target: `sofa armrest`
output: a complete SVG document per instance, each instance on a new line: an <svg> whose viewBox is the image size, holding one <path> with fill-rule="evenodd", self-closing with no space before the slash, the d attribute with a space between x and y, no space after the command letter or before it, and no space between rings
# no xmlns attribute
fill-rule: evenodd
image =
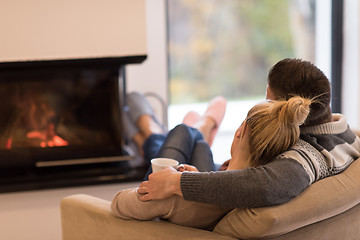
<svg viewBox="0 0 360 240"><path fill-rule="evenodd" d="M79 194L67 197L61 200L61 216L63 240L80 240L84 239L89 240L102 239L106 240L117 239L182 239L233 239L233 238L212 232L173 224L169 222L160 220L154 221L124 220L113 216L110 209L110 202L105 200L87 195Z"/></svg>

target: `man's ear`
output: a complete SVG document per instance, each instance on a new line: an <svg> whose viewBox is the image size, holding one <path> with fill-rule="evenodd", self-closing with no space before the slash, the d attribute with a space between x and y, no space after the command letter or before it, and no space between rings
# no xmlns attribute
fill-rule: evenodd
<svg viewBox="0 0 360 240"><path fill-rule="evenodd" d="M241 138L242 134L241 133L241 128L239 128L236 132L235 136L237 137L235 138Z"/></svg>
<svg viewBox="0 0 360 240"><path fill-rule="evenodd" d="M246 125L247 125L245 121L244 121L236 132L235 136L238 138L242 138L242 137L246 130Z"/></svg>

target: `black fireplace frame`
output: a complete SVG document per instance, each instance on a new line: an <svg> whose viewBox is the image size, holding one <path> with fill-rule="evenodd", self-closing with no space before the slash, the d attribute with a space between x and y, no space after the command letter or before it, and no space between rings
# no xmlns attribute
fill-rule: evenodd
<svg viewBox="0 0 360 240"><path fill-rule="evenodd" d="M89 159L67 159L63 161L39 161L32 165L9 167L2 166L3 171L0 174L0 193L8 192L66 187L111 183L130 181L141 180L146 170L144 167L132 167L129 163L131 160L131 152L127 150L127 141L124 137L121 141L124 141L123 156L116 156L105 158ZM119 112L118 116L114 116L114 121L119 121L119 127L121 128L121 110L126 104L126 99L124 98L126 91L126 81L125 66L128 64L135 64L143 62L146 58L146 55L132 56L110 58L77 59L63 60L37 61L15 62L6 62L0 63L0 72L25 71L36 68L38 72L42 69L75 69L79 68L96 69L115 69L118 73L119 83L123 85L119 89L119 98L121 98L118 108ZM123 131L120 128L116 131Z"/></svg>

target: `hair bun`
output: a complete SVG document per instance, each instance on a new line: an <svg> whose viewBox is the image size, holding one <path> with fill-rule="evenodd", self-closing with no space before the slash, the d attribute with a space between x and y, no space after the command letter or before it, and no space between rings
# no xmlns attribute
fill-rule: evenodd
<svg viewBox="0 0 360 240"><path fill-rule="evenodd" d="M297 96L291 98L287 101L286 108L283 110L289 111L283 115L287 120L288 123L297 124L295 125L301 126L306 120L310 112L310 106L312 102L310 99L305 98Z"/></svg>
<svg viewBox="0 0 360 240"><path fill-rule="evenodd" d="M266 163L270 161L276 156L282 153L295 144L299 140L300 134L300 127L306 120L310 112L310 106L313 101L302 97L295 96L287 100L277 100L260 103L251 108L248 113L246 120L246 124L249 126L250 132L249 143L251 156L250 157L252 166L258 166Z"/></svg>

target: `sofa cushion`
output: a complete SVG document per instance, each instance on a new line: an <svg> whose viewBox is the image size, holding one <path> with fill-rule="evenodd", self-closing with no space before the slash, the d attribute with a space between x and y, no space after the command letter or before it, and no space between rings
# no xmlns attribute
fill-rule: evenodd
<svg viewBox="0 0 360 240"><path fill-rule="evenodd" d="M215 227L214 232L233 237L244 239L277 236L289 232L307 225L318 222L339 214L351 208L360 202L360 160L358 159L353 163L343 172L337 175L326 178L314 183L305 190L302 194L285 204L273 207L244 209L234 209L223 218Z"/></svg>

